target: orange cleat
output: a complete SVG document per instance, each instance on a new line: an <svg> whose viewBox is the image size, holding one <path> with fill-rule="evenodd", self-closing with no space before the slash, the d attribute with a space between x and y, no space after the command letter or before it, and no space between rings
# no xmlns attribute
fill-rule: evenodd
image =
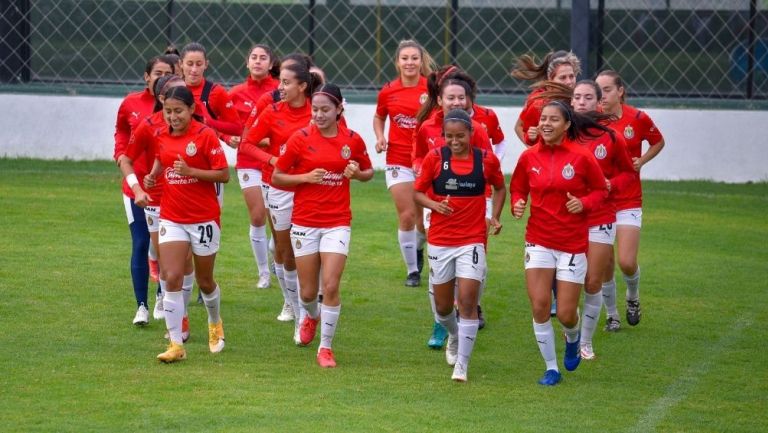
<svg viewBox="0 0 768 433"><path fill-rule="evenodd" d="M317 355L317 361L319 366L323 368L335 368L337 364L336 363L333 352L330 348L320 348Z"/></svg>

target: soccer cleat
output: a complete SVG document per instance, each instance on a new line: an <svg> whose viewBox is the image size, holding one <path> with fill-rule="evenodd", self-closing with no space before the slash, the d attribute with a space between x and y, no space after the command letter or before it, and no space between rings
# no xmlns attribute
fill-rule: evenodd
<svg viewBox="0 0 768 433"><path fill-rule="evenodd" d="M221 319L217 324L209 324L209 348L212 353L218 353L222 351L225 345L225 341L223 327L223 323Z"/></svg>
<svg viewBox="0 0 768 433"><path fill-rule="evenodd" d="M157 354L157 359L162 362L167 363L171 363L179 361L186 359L186 352L184 348L183 344L179 344L171 342L168 347L166 351L158 355Z"/></svg>
<svg viewBox="0 0 768 433"><path fill-rule="evenodd" d="M566 340L564 357L563 359L563 363L567 371L575 371L579 364L581 359L580 354L580 337L574 343L570 343Z"/></svg>
<svg viewBox="0 0 768 433"><path fill-rule="evenodd" d="M161 294L156 296L156 301L153 312L153 318L156 320L163 320L165 317L163 306L163 297Z"/></svg>
<svg viewBox="0 0 768 433"><path fill-rule="evenodd" d="M457 362L454 367L451 379L458 382L467 382L467 366L461 363Z"/></svg>
<svg viewBox="0 0 768 433"><path fill-rule="evenodd" d="M562 378L561 373L558 371L553 369L551 370L546 370L542 378L538 380L538 384L546 386L554 386L561 382Z"/></svg>
<svg viewBox="0 0 768 433"><path fill-rule="evenodd" d="M270 280L271 276L269 273L265 273L260 275L256 286L259 289L266 289L270 287Z"/></svg>
<svg viewBox="0 0 768 433"><path fill-rule="evenodd" d="M406 287L416 287L420 286L421 280L420 273L418 272L413 272L409 274L408 275L404 284Z"/></svg>
<svg viewBox="0 0 768 433"><path fill-rule="evenodd" d="M330 348L320 348L317 355L317 362L321 368L335 368L337 364L336 363L333 352Z"/></svg>
<svg viewBox="0 0 768 433"><path fill-rule="evenodd" d="M148 259L149 269L150 278L153 282L157 283L159 280L159 265L157 260Z"/></svg>
<svg viewBox="0 0 768 433"><path fill-rule="evenodd" d="M483 314L481 306L478 304L477 309L479 325L478 324L478 329L482 329L486 326L486 322Z"/></svg>
<svg viewBox="0 0 768 433"><path fill-rule="evenodd" d="M319 319L313 319L308 315L306 315L300 326L300 343L305 346L311 343L315 337L317 326Z"/></svg>
<svg viewBox="0 0 768 433"><path fill-rule="evenodd" d="M303 346L301 342L300 333L300 326L296 325L294 329L293 342L294 340L295 345L299 346Z"/></svg>
<svg viewBox="0 0 768 433"><path fill-rule="evenodd" d="M182 340L185 344L189 339L190 337L190 333L189 320L188 315L185 314L182 319Z"/></svg>
<svg viewBox="0 0 768 433"><path fill-rule="evenodd" d="M423 270L424 264L424 250L423 248L421 249L417 249L417 267L419 275Z"/></svg>
<svg viewBox="0 0 768 433"><path fill-rule="evenodd" d="M580 349L580 354L582 359L587 360L591 360L595 359L596 356L593 350L592 344L590 343L582 343Z"/></svg>
<svg viewBox="0 0 768 433"><path fill-rule="evenodd" d="M148 324L149 320L149 314L148 310L144 304L142 303L138 308L136 312L135 316L133 320L133 324L137 326L144 326Z"/></svg>
<svg viewBox="0 0 768 433"><path fill-rule="evenodd" d="M620 330L621 325L620 320L617 319L609 316L606 320L606 325L605 323L604 331L609 332L616 332Z"/></svg>
<svg viewBox="0 0 768 433"><path fill-rule="evenodd" d="M295 320L295 315L292 307L288 302L284 302L281 312L277 317L277 321L287 322Z"/></svg>
<svg viewBox="0 0 768 433"><path fill-rule="evenodd" d="M626 302L627 309L626 314L627 323L632 326L636 326L640 322L641 316L641 309L639 299L635 300L629 300L629 298Z"/></svg>
<svg viewBox="0 0 768 433"><path fill-rule="evenodd" d="M458 355L458 335L454 336L449 334L448 336L445 355L447 364L454 367L456 363Z"/></svg>
<svg viewBox="0 0 768 433"><path fill-rule="evenodd" d="M432 333L428 341L428 347L437 350L442 349L445 344L448 335L446 329L442 325L434 321Z"/></svg>

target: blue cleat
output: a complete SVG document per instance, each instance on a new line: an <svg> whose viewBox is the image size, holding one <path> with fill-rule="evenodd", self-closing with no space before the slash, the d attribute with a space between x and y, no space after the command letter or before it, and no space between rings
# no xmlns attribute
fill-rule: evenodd
<svg viewBox="0 0 768 433"><path fill-rule="evenodd" d="M432 333L428 341L428 347L432 349L438 350L443 348L445 344L448 335L446 330L440 323L434 322Z"/></svg>
<svg viewBox="0 0 768 433"><path fill-rule="evenodd" d="M548 386L554 386L561 382L562 378L560 371L555 370L546 370L543 377L537 382L541 385Z"/></svg>
<svg viewBox="0 0 768 433"><path fill-rule="evenodd" d="M580 350L580 336L575 342L571 343L566 342L565 354L564 355L563 363L567 371L575 371L579 364L581 359Z"/></svg>

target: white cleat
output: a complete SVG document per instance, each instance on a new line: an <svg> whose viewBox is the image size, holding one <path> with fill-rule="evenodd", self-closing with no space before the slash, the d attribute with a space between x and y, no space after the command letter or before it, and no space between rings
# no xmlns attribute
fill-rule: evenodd
<svg viewBox="0 0 768 433"><path fill-rule="evenodd" d="M289 303L284 302L281 312L277 317L277 321L285 322L294 321L295 317L293 309Z"/></svg>
<svg viewBox="0 0 768 433"><path fill-rule="evenodd" d="M153 311L153 318L156 320L163 320L165 317L163 306L163 296L159 294L156 298L156 302Z"/></svg>
<svg viewBox="0 0 768 433"><path fill-rule="evenodd" d="M148 324L149 320L149 313L147 308L142 303L138 308L135 316L133 320L133 324L137 326L144 326Z"/></svg>
<svg viewBox="0 0 768 433"><path fill-rule="evenodd" d="M595 359L596 356L593 350L591 343L583 343L580 345L580 349L581 359L586 360L591 360Z"/></svg>
<svg viewBox="0 0 768 433"><path fill-rule="evenodd" d="M453 373L451 378L455 381L460 382L467 382L467 366L461 363L457 362L454 367Z"/></svg>
<svg viewBox="0 0 768 433"><path fill-rule="evenodd" d="M256 287L259 289L266 289L270 287L270 283L271 275L268 273L260 275Z"/></svg>
<svg viewBox="0 0 768 433"><path fill-rule="evenodd" d="M445 358L446 356L446 362L451 366L455 366L457 361L458 351L458 335L454 336L449 333L447 342L446 347Z"/></svg>
<svg viewBox="0 0 768 433"><path fill-rule="evenodd" d="M293 340L296 346L305 346L301 343L300 332L300 326L296 323L294 333Z"/></svg>

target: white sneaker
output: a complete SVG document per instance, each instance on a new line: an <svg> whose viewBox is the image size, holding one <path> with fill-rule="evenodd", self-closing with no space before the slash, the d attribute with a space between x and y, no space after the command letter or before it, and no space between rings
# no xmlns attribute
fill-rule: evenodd
<svg viewBox="0 0 768 433"><path fill-rule="evenodd" d="M156 297L156 302L153 311L153 318L156 320L162 320L165 318L163 304L163 298L162 294Z"/></svg>
<svg viewBox="0 0 768 433"><path fill-rule="evenodd" d="M261 274L258 280L256 287L259 289L265 289L270 287L270 283L271 275L268 273L264 274Z"/></svg>
<svg viewBox="0 0 768 433"><path fill-rule="evenodd" d="M448 340L447 340L445 356L446 358L446 362L451 366L455 366L457 362L458 350L458 335L454 336L449 333Z"/></svg>
<svg viewBox="0 0 768 433"><path fill-rule="evenodd" d="M467 366L461 363L457 362L454 367L453 373L451 378L455 381L460 382L467 382Z"/></svg>
<svg viewBox="0 0 768 433"><path fill-rule="evenodd" d="M278 321L286 322L295 320L294 312L290 304L286 302L284 302L281 312L277 317Z"/></svg>
<svg viewBox="0 0 768 433"><path fill-rule="evenodd" d="M583 343L580 345L580 349L581 359L586 360L591 360L595 359L596 356L593 350L591 343Z"/></svg>
<svg viewBox="0 0 768 433"><path fill-rule="evenodd" d="M142 303L137 310L136 314L133 320L133 324L139 326L144 326L148 324L149 318L149 313L147 308Z"/></svg>

